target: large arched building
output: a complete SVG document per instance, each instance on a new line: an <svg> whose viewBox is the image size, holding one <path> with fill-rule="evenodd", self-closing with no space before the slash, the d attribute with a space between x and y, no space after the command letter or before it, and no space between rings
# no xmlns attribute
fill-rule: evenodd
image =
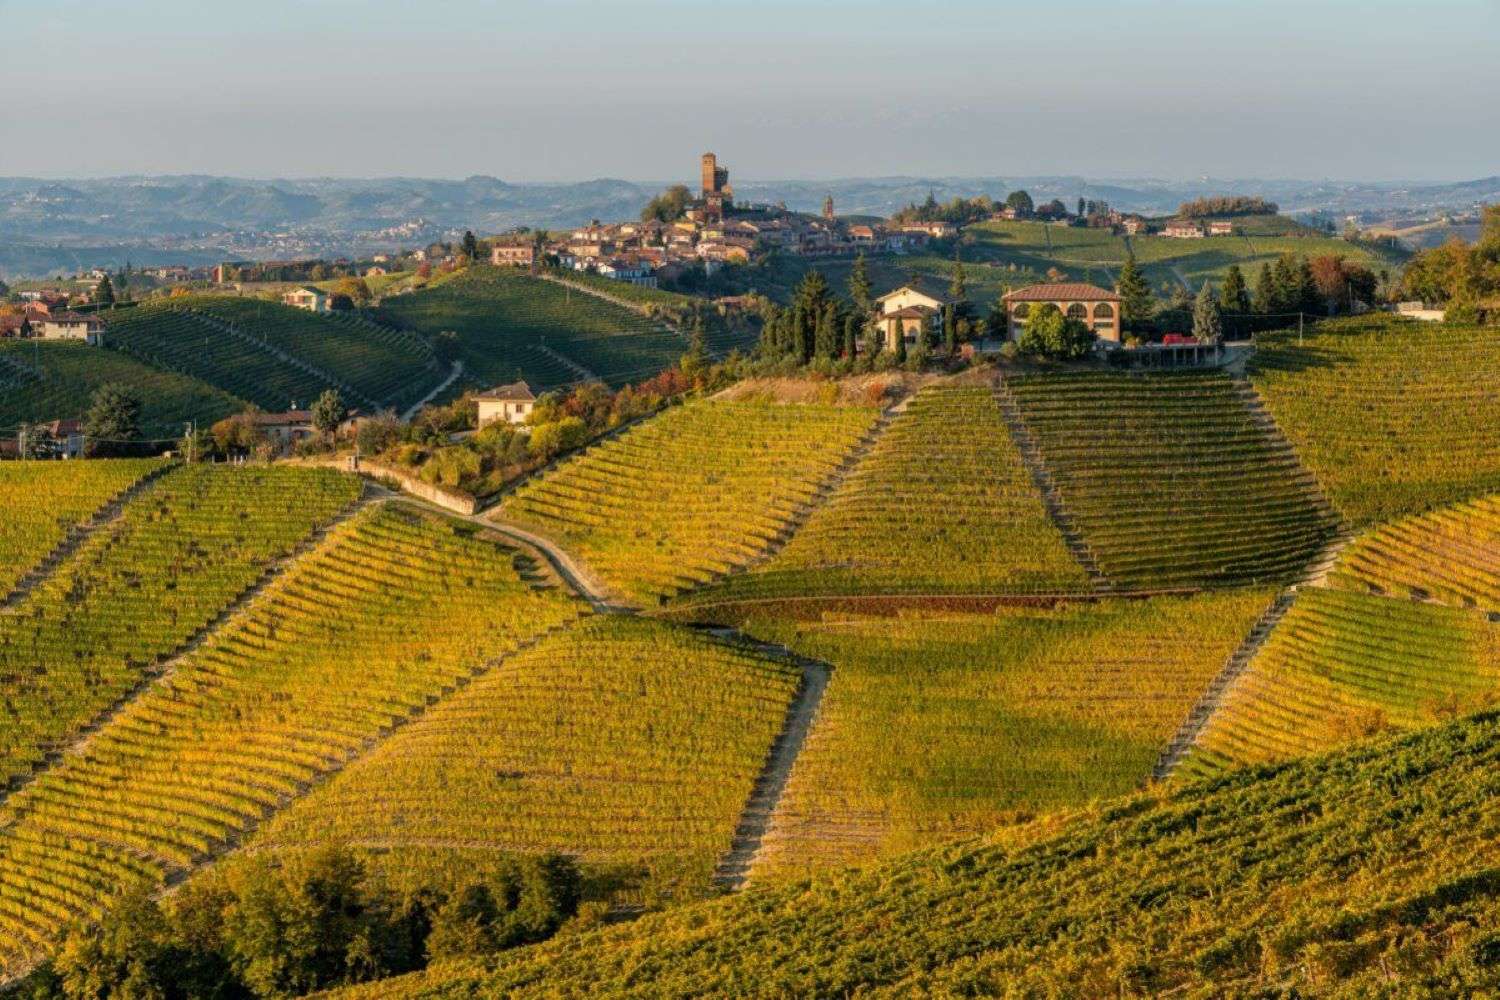
<svg viewBox="0 0 1500 1000"><path fill-rule="evenodd" d="M1008 336L1015 341L1024 329L1030 311L1046 303L1054 304L1066 315L1083 321L1100 339L1121 342L1120 308L1121 298L1117 293L1094 285L1082 283L1050 283L1033 285L1006 293L1002 298L1008 320Z"/></svg>

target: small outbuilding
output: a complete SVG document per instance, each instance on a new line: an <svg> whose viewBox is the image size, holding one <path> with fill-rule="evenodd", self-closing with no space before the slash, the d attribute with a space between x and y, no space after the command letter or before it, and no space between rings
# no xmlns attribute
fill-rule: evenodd
<svg viewBox="0 0 1500 1000"><path fill-rule="evenodd" d="M510 384L498 386L474 396L478 407L478 426L482 428L489 424L502 421L512 424L523 424L534 408L536 397L525 380Z"/></svg>

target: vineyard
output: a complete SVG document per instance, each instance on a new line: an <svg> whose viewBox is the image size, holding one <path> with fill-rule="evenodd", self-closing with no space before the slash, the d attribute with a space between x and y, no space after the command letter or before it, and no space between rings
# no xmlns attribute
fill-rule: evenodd
<svg viewBox="0 0 1500 1000"><path fill-rule="evenodd" d="M0 432L10 438L19 424L84 417L94 391L108 383L124 384L142 402L141 425L146 436L174 439L182 433L185 421L196 419L206 424L246 408L246 400L191 375L157 368L112 349L101 349L77 342L0 340Z"/></svg>
<svg viewBox="0 0 1500 1000"><path fill-rule="evenodd" d="M686 602L809 595L1065 592L1088 589L1088 580L1050 519L1015 446L992 392L988 388L937 386L919 393L885 430L867 456L774 558L751 572L730 577L720 585L689 595Z"/></svg>
<svg viewBox="0 0 1500 1000"><path fill-rule="evenodd" d="M796 624L774 619L749 620L746 630L833 665L833 677L819 709L819 718L796 763L782 804L764 844L763 871L796 871L858 861L1023 819L1039 811L1079 805L1138 787L1149 775L1156 756L1200 692L1269 601L1269 592L1247 591L1179 598L1083 603L1052 610L1005 608L986 614L850 618Z"/></svg>
<svg viewBox="0 0 1500 1000"><path fill-rule="evenodd" d="M420 399L440 378L431 347L421 336L379 325L353 313L318 314L272 302L227 296L203 296L179 300L184 308L245 332L346 382L359 395L378 402L400 407Z"/></svg>
<svg viewBox="0 0 1500 1000"><path fill-rule="evenodd" d="M267 815L378 743L381 738L522 645L577 614L582 605L553 591L535 591L519 579L507 550L471 535L474 529L385 506L359 514L277 580L234 621L123 709L90 740L8 799L0 813L0 973L13 973L47 947L60 926L76 916L97 916L128 881L161 884L232 845Z"/></svg>
<svg viewBox="0 0 1500 1000"><path fill-rule="evenodd" d="M739 815L801 676L795 668L697 633L639 617L595 617L553 635L451 697L271 823L253 846L283 848L343 842L392 851L388 863L397 863L408 847L484 845L484 850L562 851L593 862L644 866L656 890L696 896L706 891L715 861L727 848Z"/></svg>
<svg viewBox="0 0 1500 1000"><path fill-rule="evenodd" d="M359 481L328 470L301 470L282 467L233 469L196 466L174 468L126 506L119 520L92 535L33 591L0 618L0 785L24 776L142 682L263 574L265 567L354 501Z"/></svg>
<svg viewBox="0 0 1500 1000"><path fill-rule="evenodd" d="M5 515L0 521L0 596L6 595L19 579L51 552L77 526L158 465L153 460L102 460L76 463L44 462L20 462L0 464L0 509Z"/></svg>
<svg viewBox="0 0 1500 1000"><path fill-rule="evenodd" d="M467 381L483 387L524 378L535 390L552 388L581 379L579 373L547 352L555 352L613 386L646 379L675 363L688 347L685 339L635 311L611 304L587 292L501 268L476 266L438 287L386 300L373 314L384 324L415 330L431 338L450 332L456 336L455 354L463 361Z"/></svg>
<svg viewBox="0 0 1500 1000"><path fill-rule="evenodd" d="M630 600L651 604L739 569L775 544L799 509L817 498L822 483L870 430L878 414L870 407L775 403L760 401L696 401L669 410L525 483L500 506L500 517L545 533L579 556L614 589Z"/></svg>
<svg viewBox="0 0 1500 1000"><path fill-rule="evenodd" d="M1007 380L1027 430L1035 437L1060 494L1063 508L1111 584L1121 589L1151 589L1284 581L1301 572L1335 529L1295 456L1261 426L1231 380L1222 374L1127 375L1082 373L1035 375Z"/></svg>
<svg viewBox="0 0 1500 1000"><path fill-rule="evenodd" d="M548 942L486 963L443 965L412 976L336 993L336 1000L665 996L765 997L922 996L1114 997L1125 996L1479 997L1500 992L1500 970L1492 959L1500 907L1493 805L1500 765L1500 716L1485 716L1277 768L1246 770L1221 781L1112 801L1026 845L1006 835L929 849L868 869L835 872Z"/></svg>
<svg viewBox="0 0 1500 1000"><path fill-rule="evenodd" d="M1426 726L1489 705L1500 690L1500 627L1477 612L1319 588L1304 589L1204 730L1182 769L1185 774L1217 773L1228 767L1305 755L1388 729Z"/></svg>
<svg viewBox="0 0 1500 1000"><path fill-rule="evenodd" d="M1364 527L1500 491L1500 448L1495 447L1494 430L1500 419L1500 329L1414 322L1386 316L1324 322L1303 339L1295 329L1258 337L1258 349L1250 363L1251 376L1266 405L1347 520Z"/></svg>
<svg viewBox="0 0 1500 1000"><path fill-rule="evenodd" d="M1500 496L1494 495L1470 502L1394 521L1356 539L1342 554L1329 579L1331 587L1434 600L1460 607L1500 610Z"/></svg>

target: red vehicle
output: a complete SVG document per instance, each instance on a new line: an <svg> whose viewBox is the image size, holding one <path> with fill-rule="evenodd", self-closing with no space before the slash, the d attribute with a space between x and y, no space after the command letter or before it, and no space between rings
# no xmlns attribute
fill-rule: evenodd
<svg viewBox="0 0 1500 1000"><path fill-rule="evenodd" d="M1196 337L1189 335L1174 333L1169 333L1164 335L1162 343L1167 346L1182 346L1195 345L1199 342Z"/></svg>

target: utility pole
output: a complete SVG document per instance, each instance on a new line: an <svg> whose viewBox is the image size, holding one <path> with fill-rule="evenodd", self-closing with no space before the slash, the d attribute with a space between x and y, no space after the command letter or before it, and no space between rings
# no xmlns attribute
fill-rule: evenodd
<svg viewBox="0 0 1500 1000"><path fill-rule="evenodd" d="M1298 314L1299 318L1299 333L1298 344L1300 348L1303 344L1304 320L1304 315L1300 310Z"/></svg>

